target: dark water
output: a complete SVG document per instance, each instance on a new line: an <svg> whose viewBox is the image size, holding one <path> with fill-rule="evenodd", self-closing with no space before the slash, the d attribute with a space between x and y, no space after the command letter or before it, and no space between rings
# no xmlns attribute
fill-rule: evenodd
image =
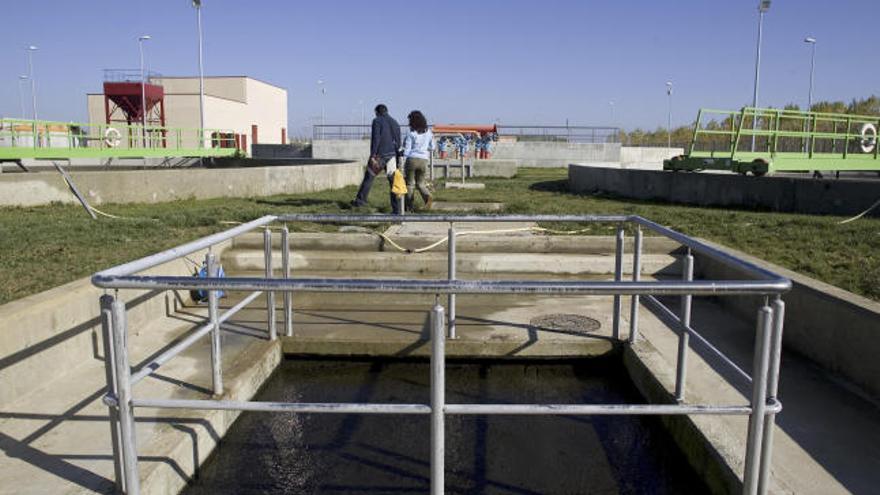
<svg viewBox="0 0 880 495"><path fill-rule="evenodd" d="M705 488L654 418L611 416L447 416L446 493L566 494L571 493L706 493ZM429 416L280 414L276 413L243 413L186 494L341 493L426 493L429 489ZM548 403L633 403L642 401L616 359L546 363L447 363L447 402ZM426 362L382 361L330 361L287 359L256 400L316 402L429 402L429 368Z"/></svg>

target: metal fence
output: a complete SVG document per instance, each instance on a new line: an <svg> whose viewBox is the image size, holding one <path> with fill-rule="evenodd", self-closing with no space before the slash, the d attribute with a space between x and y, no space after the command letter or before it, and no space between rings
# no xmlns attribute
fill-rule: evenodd
<svg viewBox="0 0 880 495"><path fill-rule="evenodd" d="M592 143L620 143L619 127L565 126L522 126L504 125L498 124L498 137L507 137L514 138L518 141L535 142ZM367 125L313 125L313 140L370 140L371 127ZM408 126L401 126L401 132L405 134L408 130Z"/></svg>
<svg viewBox="0 0 880 495"><path fill-rule="evenodd" d="M104 69L104 82L135 82L140 83L143 76L144 82L149 84L156 80L161 79L162 75L160 73L152 71L144 71L142 76L140 69Z"/></svg>
<svg viewBox="0 0 880 495"><path fill-rule="evenodd" d="M407 222L448 222L448 275L440 280L292 278L290 262L290 235L286 224L299 222L350 223L401 222L401 217L390 215L336 215L296 214L264 217L211 236L95 274L91 279L95 286L118 291L101 297L103 330L108 391L104 399L109 408L117 487L126 494L139 493L139 471L134 427L137 408L224 410L273 412L375 414L425 414L431 417L431 493L444 494L445 416L467 414L550 415L749 415L743 494L767 493L775 415L782 410L777 394L784 311L780 295L791 288L790 280L639 216L539 215L480 216L429 215L405 217ZM132 386L202 338L210 335L213 393L219 397L223 390L220 330L222 324L262 294L267 298L267 339L277 339L275 293L283 297L284 336L296 335L291 301L295 292L379 293L435 294L435 302L431 310L430 403L317 403L238 401L219 399L166 399L133 397ZM679 335L674 404L449 404L445 398L445 341L456 338L456 294L547 294L613 296L612 338L626 346L639 340L639 306L646 305ZM613 281L459 280L456 276L456 226L458 222L541 222L616 223L615 275ZM199 289L209 291L208 320L175 343L134 369L130 364L125 303L117 296L120 289L175 290ZM741 368L691 326L691 297L763 295L763 303L757 312L755 344L751 375ZM751 385L751 400L744 404L692 404L686 402L686 367L691 337L736 373L737 378ZM263 227L265 277L218 277L218 264L210 247ZM644 230L680 242L685 252L682 280L640 280ZM207 248L208 278L144 275L138 273ZM694 280L694 254L705 256L748 275L745 280ZM272 233L268 226L281 222L281 278L274 277L272 262ZM632 280L623 280L623 254L627 224L634 230ZM218 307L219 290L250 292L245 299L221 314ZM679 315L664 305L657 296L681 296L682 303ZM622 332L623 296L631 296L629 330ZM446 295L446 306L441 305L441 295Z"/></svg>

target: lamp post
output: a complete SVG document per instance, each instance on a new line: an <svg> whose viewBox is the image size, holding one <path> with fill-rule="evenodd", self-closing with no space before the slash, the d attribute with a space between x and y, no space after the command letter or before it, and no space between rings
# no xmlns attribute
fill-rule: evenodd
<svg viewBox="0 0 880 495"><path fill-rule="evenodd" d="M323 140L325 130L324 125L325 127L325 101L326 89L324 86L324 81L320 79L317 82L320 89L321 95L321 137Z"/></svg>
<svg viewBox="0 0 880 495"><path fill-rule="evenodd" d="M142 125L143 145L145 149L147 147L146 140L146 125L147 104L145 94L145 82L144 59L143 42L151 39L151 36L147 35L138 37L140 60L141 86L142 94Z"/></svg>
<svg viewBox="0 0 880 495"><path fill-rule="evenodd" d="M38 47L32 45L27 46L28 62L28 78L31 84L32 102L32 107L33 119L35 122L38 118L37 113L37 103L36 96L35 81L33 71L32 55L34 51L38 50Z"/></svg>
<svg viewBox="0 0 880 495"><path fill-rule="evenodd" d="M771 0L761 0L758 7L759 14L758 31L756 55L755 78L754 83L753 100L752 104L753 108L757 108L758 104L760 70L762 35L762 30L764 14L770 9ZM753 133L751 141L751 151L754 152L756 147L756 137ZM753 117L753 131L757 130L757 113Z"/></svg>
<svg viewBox="0 0 880 495"><path fill-rule="evenodd" d="M615 103L612 99L611 101L609 101L611 117L611 124L613 127L615 120Z"/></svg>
<svg viewBox="0 0 880 495"><path fill-rule="evenodd" d="M670 80L666 82L668 106L667 117L667 148L671 148L671 126L672 104L673 84Z"/></svg>
<svg viewBox="0 0 880 495"><path fill-rule="evenodd" d="M26 75L18 75L18 85L20 105L21 116L22 120L26 118L25 109L24 94L24 90L22 84L30 78Z"/></svg>
<svg viewBox="0 0 880 495"><path fill-rule="evenodd" d="M810 76L808 104L807 111L812 111L813 97L814 72L815 64L815 52L817 40L812 37L808 37L804 39L804 42L811 45L811 53Z"/></svg>
<svg viewBox="0 0 880 495"><path fill-rule="evenodd" d="M813 37L806 37L803 41L811 46L811 53L810 76L807 111L812 112L813 98L814 70L815 66L815 49L817 40ZM805 123L808 131L810 130L810 122L808 118ZM806 140L804 146L804 153L808 152L808 145Z"/></svg>
<svg viewBox="0 0 880 495"><path fill-rule="evenodd" d="M205 103L204 84L203 61L203 40L201 14L201 0L192 0L192 4L197 13L198 47L199 92L200 117L199 144L200 148L204 147L205 139L204 133L205 131Z"/></svg>

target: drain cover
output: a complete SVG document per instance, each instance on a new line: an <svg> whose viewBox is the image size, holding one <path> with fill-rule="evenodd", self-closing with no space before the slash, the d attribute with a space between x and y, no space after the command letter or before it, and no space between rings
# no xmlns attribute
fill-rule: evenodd
<svg viewBox="0 0 880 495"><path fill-rule="evenodd" d="M530 325L539 330L552 330L576 333L589 333L598 330L601 326L598 320L579 314L558 313L542 315L534 318L530 321Z"/></svg>

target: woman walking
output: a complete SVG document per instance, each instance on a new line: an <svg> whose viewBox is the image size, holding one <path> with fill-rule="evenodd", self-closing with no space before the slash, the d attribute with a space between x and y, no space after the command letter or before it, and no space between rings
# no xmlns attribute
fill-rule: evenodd
<svg viewBox="0 0 880 495"><path fill-rule="evenodd" d="M433 199L425 181L425 177L431 153L433 149L433 134L428 128L426 117L418 110L411 112L408 116L409 131L405 137L404 142L405 174L407 185L406 209L412 211L414 199L414 192L417 187L427 208L431 210Z"/></svg>

